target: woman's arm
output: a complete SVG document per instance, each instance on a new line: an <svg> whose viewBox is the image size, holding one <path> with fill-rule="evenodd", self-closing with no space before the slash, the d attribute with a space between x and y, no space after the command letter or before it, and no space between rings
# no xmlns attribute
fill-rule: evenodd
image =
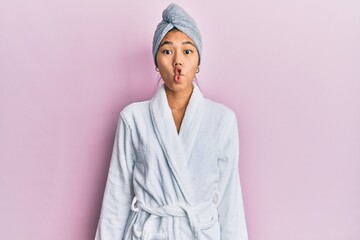
<svg viewBox="0 0 360 240"><path fill-rule="evenodd" d="M221 173L220 184L220 191L221 201L218 207L219 215L219 220L222 240L248 240L247 230L243 202L238 166L239 148L238 133L236 117L233 115L231 123L226 126L224 141L224 145L223 155L219 161L219 165Z"/></svg>
<svg viewBox="0 0 360 240"><path fill-rule="evenodd" d="M130 212L131 202L134 195L132 183L132 177L134 158L133 148L130 134L130 130L121 116L120 117L117 128L115 140L105 189L102 206L101 213L96 232L95 240L119 240L123 239L125 226Z"/></svg>

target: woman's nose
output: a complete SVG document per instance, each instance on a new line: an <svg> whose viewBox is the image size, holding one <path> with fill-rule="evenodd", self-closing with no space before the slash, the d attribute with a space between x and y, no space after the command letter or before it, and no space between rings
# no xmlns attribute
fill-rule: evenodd
<svg viewBox="0 0 360 240"><path fill-rule="evenodd" d="M182 66L182 62L180 54L176 53L174 57L174 64L173 62L175 68L176 65L177 66Z"/></svg>

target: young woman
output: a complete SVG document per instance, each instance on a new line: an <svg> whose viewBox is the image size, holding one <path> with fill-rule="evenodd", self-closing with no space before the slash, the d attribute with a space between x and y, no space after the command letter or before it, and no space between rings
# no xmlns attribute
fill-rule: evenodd
<svg viewBox="0 0 360 240"><path fill-rule="evenodd" d="M201 40L200 33L194 20L181 8L171 3L163 12L163 21L159 23L155 32L153 42L154 61L164 83L150 101L130 104L121 112L100 217L95 240L111 240L132 239L157 240L161 239L180 240L196 239L229 240L248 240L238 168L238 132L235 114L227 107L204 98L198 87L193 81L199 69L201 53Z"/></svg>

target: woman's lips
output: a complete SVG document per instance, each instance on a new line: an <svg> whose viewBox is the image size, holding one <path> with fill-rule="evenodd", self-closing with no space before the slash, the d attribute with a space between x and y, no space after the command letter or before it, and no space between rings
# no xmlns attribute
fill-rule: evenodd
<svg viewBox="0 0 360 240"><path fill-rule="evenodd" d="M182 76L181 73L181 69L180 68L176 68L175 71L175 82L179 83L180 81L180 76Z"/></svg>

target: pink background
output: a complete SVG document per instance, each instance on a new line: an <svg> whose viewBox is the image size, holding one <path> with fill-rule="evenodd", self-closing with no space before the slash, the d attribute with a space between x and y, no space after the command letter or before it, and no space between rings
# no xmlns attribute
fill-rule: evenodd
<svg viewBox="0 0 360 240"><path fill-rule="evenodd" d="M198 1L177 1L196 19L203 35L203 54L199 82L205 96L229 106L237 113L240 137L240 169L250 240L360 240L360 2L356 0L294 0L252 1L248 0ZM0 8L0 239L15 240L93 240L99 215L118 115L122 108L129 103L150 98L155 90L158 78L152 61L151 43L154 30L168 1L121 1L79 0L51 1L1 0Z"/></svg>

